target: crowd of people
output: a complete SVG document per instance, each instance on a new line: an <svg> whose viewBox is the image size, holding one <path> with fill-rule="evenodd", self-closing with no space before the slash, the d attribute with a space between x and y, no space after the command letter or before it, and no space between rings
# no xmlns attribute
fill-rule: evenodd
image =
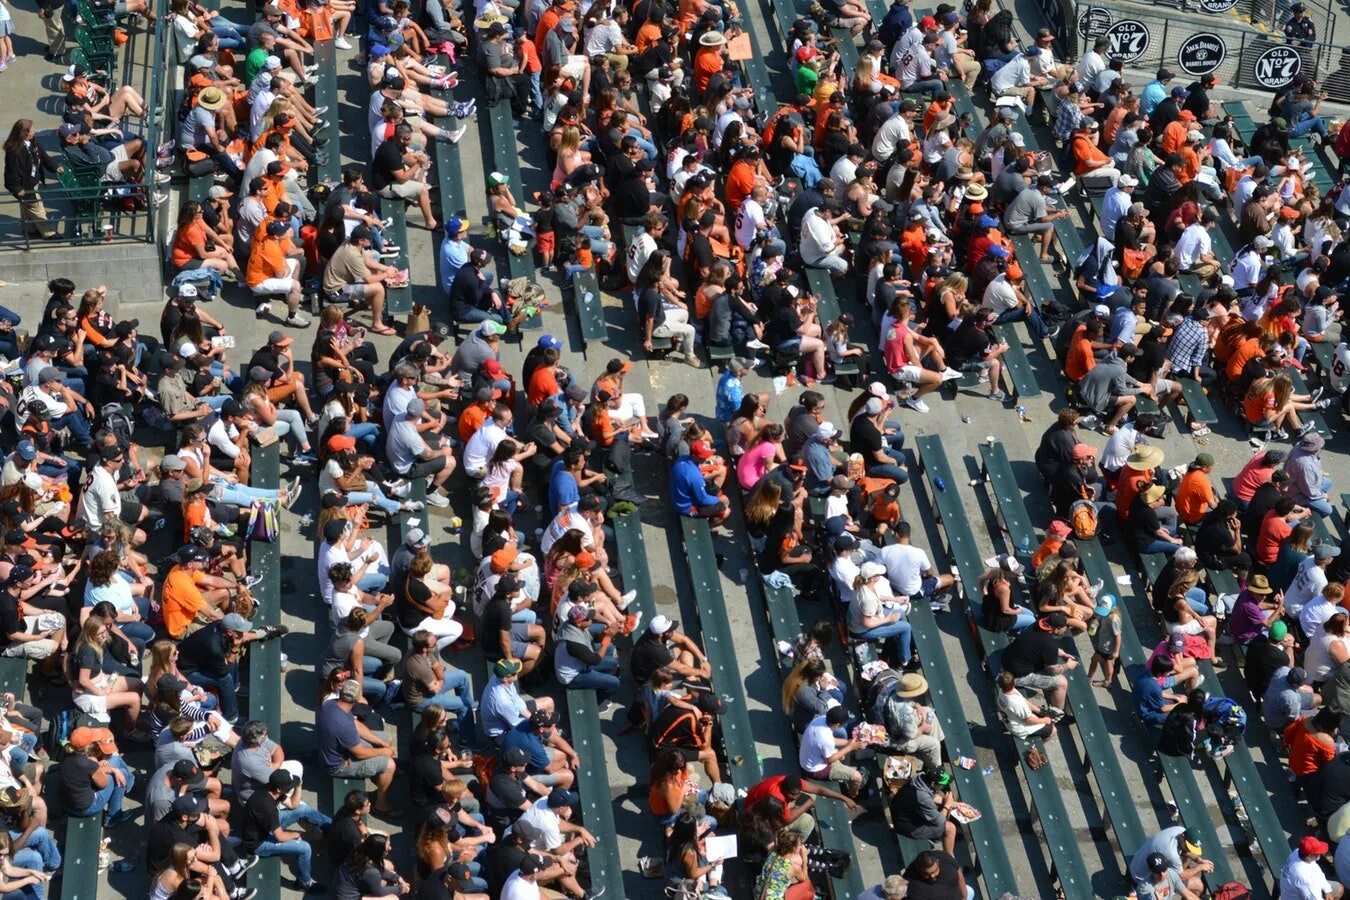
<svg viewBox="0 0 1350 900"><path fill-rule="evenodd" d="M1101 690L1121 690L1121 601L1085 575L1072 538L1113 537L1128 556L1166 556L1148 598L1164 629L1128 696L1162 752L1195 759L1233 753L1249 712L1207 691L1199 663L1236 649L1258 719L1281 738L1294 786L1319 819L1286 860L1268 860L1284 895L1336 900L1350 873L1350 758L1336 732L1350 701L1347 563L1313 523L1335 514L1318 413L1346 410L1350 349L1340 340L1316 391L1294 390L1343 316L1338 293L1350 280L1350 191L1321 192L1297 136L1333 139L1316 82L1304 75L1272 98L1268 121L1246 143L1213 101L1213 75L1183 87L1166 68L1137 90L1104 40L1068 62L1045 29L1025 48L990 0L917 16L900 0L878 21L854 0L823 0L785 32L793 95L757 95L732 51L743 23L734 3L489 2L464 13L442 3L268 2L248 26L187 0L171 2L172 53L186 85L171 154L122 133L147 101L69 67L58 160L21 118L6 142L5 179L34 233L55 235L37 192L64 165L102 168L105 182L165 181L175 163L214 185L179 208L157 341L107 307L107 291L56 278L32 338L20 347L17 315L0 308L0 350L22 363L0 397L14 424L0 487L0 656L32 661L34 684L72 699L61 716L5 695L0 801L11 835L0 861L0 894L39 898L62 862L46 805L114 827L142 816L151 898L240 900L260 858L282 858L297 890L339 898L594 898L603 893L585 852L602 839L577 820L580 758L562 726L569 691L629 701L625 730L640 732L651 758L646 806L662 848L642 865L681 900L731 896L747 870L757 900L805 900L825 890L816 803L884 806L892 830L931 846L865 894L868 900L974 897L955 845L971 812L956 792L909 613L978 591L985 629L1011 637L993 693L1004 726L1017 739L1051 741L1066 724L1067 669L1078 665L1075 638L1090 642L1089 678ZM633 477L637 453L657 459L671 510L747 540L766 583L832 602L786 654L781 703L797 742L797 769L736 792L717 726L723 710L700 639L666 614L647 617L620 575L610 520L648 499ZM899 496L909 476L903 423L951 380L1002 402L1012 388L994 325L1018 322L1060 361L1070 397L1034 454L1049 502L1041 546L994 560L976 585L960 584L912 541ZM461 86L453 61L473 53L485 96L546 133L544 181L531 187L489 172L485 202L496 237L563 284L590 269L631 308L641 349L699 366L730 353L710 398L672 393L653 417L620 355L587 380L551 333L534 337L517 372L506 363L538 285L502 279L465 218L435 214L429 142L460 139L476 107L432 95ZM288 631L254 624L250 550L305 494L313 505L318 640L315 775L247 713L249 650ZM1224 496L1209 452L1167 469L1156 437L1185 396L1182 379L1198 382L1253 432L1254 453ZM332 150L337 111L313 103L315 43L358 54L369 89L370 164L343 167L339 183L304 187ZM436 236L442 301L435 320L399 330L385 300L410 280L387 233L389 204L411 204ZM1179 826L1162 829L1128 861L1138 896L1200 897L1213 849ZM206 305L240 282L257 314L284 324L249 354ZM383 538L400 517L455 505L465 516L466 569L447 564L429 523ZM744 379L763 364L803 388L781 422ZM1067 260L1055 236L1084 192L1093 236L1085 257ZM250 486L258 449L282 441L292 478L275 489ZM363 781L330 816L304 801L324 775ZM851 679L830 671L839 639L880 649ZM819 269L858 306L842 311L810 288L803 269ZM1061 302L1030 294L1027 271L1042 266L1066 283ZM708 851L716 834L737 834L741 873ZM993 109L978 128L955 96L971 89ZM1028 145L1021 119L1046 124L1046 153ZM843 417L830 422L825 384L846 390ZM1228 220L1239 239L1229 259L1214 238ZM150 744L154 762L133 769L123 751ZM295 345L311 327L309 367L297 366ZM398 823L407 847L394 847L377 822ZM55 759L38 736L58 729Z"/></svg>

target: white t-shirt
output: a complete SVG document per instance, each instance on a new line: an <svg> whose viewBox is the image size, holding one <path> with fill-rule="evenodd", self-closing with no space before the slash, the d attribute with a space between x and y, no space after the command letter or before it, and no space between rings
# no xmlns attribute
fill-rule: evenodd
<svg viewBox="0 0 1350 900"><path fill-rule="evenodd" d="M799 764L804 773L817 773L827 768L827 759L835 753L837 749L832 729L827 723L824 715L820 715L811 720L802 736L799 749Z"/></svg>
<svg viewBox="0 0 1350 900"><path fill-rule="evenodd" d="M801 225L800 253L806 263L815 264L832 252L836 244L833 227L821 214L818 207L813 207L806 212Z"/></svg>
<svg viewBox="0 0 1350 900"><path fill-rule="evenodd" d="M331 492L345 493L338 485L336 479L343 475L342 465L335 458L330 457L325 463L319 474L319 486L321 495Z"/></svg>
<svg viewBox="0 0 1350 900"><path fill-rule="evenodd" d="M1350 385L1350 348L1345 341L1340 341L1334 351L1330 377L1334 390L1338 393L1344 393Z"/></svg>
<svg viewBox="0 0 1350 900"><path fill-rule="evenodd" d="M878 560L886 566L888 580L897 594L913 598L919 596L922 590L922 577L924 572L933 569L927 554L922 548L907 544L892 544L881 549Z"/></svg>
<svg viewBox="0 0 1350 900"><path fill-rule="evenodd" d="M759 229L767 227L767 219L762 205L750 197L745 197L735 219L735 237L738 244L743 250L748 250L754 240Z"/></svg>
<svg viewBox="0 0 1350 900"><path fill-rule="evenodd" d="M991 78L990 83L991 89L996 96L1003 93L1012 91L1017 88L1024 87L1030 83L1031 72L1029 60L1023 55L1018 55L995 72Z"/></svg>
<svg viewBox="0 0 1350 900"><path fill-rule="evenodd" d="M541 797L522 814L513 827L521 830L530 840L532 849L551 851L563 843L559 816L548 807L548 797Z"/></svg>
<svg viewBox="0 0 1350 900"><path fill-rule="evenodd" d="M466 472L476 472L484 470L500 442L508 436L505 430L490 417L470 438L464 449L464 467Z"/></svg>
<svg viewBox="0 0 1350 900"><path fill-rule="evenodd" d="M20 396L19 412L22 417L28 406L39 404L49 412L52 418L58 418L68 413L68 407L64 401L55 397L51 394L35 386L30 386L23 389Z"/></svg>
<svg viewBox="0 0 1350 900"><path fill-rule="evenodd" d="M331 606L333 599L333 584L328 575L329 568L338 563L351 561L346 548L340 543L335 545L321 542L317 557L317 571L322 597L325 603Z"/></svg>
<svg viewBox="0 0 1350 900"><path fill-rule="evenodd" d="M1006 721L1010 732L1020 738L1026 738L1040 730L1044 726L1029 724L1025 720L1033 714L1029 703L1021 693L1014 689L1011 693L999 692L997 703L999 709Z"/></svg>
<svg viewBox="0 0 1350 900"><path fill-rule="evenodd" d="M657 249L656 241L652 236L643 231L637 237L629 247L626 260L626 272L630 280L635 281L650 255Z"/></svg>
<svg viewBox="0 0 1350 900"><path fill-rule="evenodd" d="M599 54L608 54L614 52L615 48L624 42L624 35L617 23L612 20L598 23L587 31L584 47L586 57L593 57Z"/></svg>
<svg viewBox="0 0 1350 900"><path fill-rule="evenodd" d="M1298 615L1304 606L1320 595L1328 580L1324 569L1316 565L1314 557L1308 556L1299 566L1285 595L1285 604L1287 612L1292 615Z"/></svg>
<svg viewBox="0 0 1350 900"><path fill-rule="evenodd" d="M240 453L240 448L233 442L238 438L239 432L235 426L226 424L223 419L216 418L207 432L207 440L209 445L223 455L236 460Z"/></svg>
<svg viewBox="0 0 1350 900"><path fill-rule="evenodd" d="M1279 883L1279 896L1284 900L1324 900L1325 895L1333 889L1317 862L1303 861L1297 849L1291 853L1280 874Z"/></svg>
<svg viewBox="0 0 1350 900"><path fill-rule="evenodd" d="M859 572L859 564L855 562L851 554L840 554L831 564L830 571L839 592L841 601L846 604L850 604L856 596L854 584Z"/></svg>
<svg viewBox="0 0 1350 900"><path fill-rule="evenodd" d="M330 618L335 628L340 628L341 624L353 610L361 607L359 596L355 591L346 591L342 592L332 591L331 595ZM366 636L368 629L363 629L361 633L362 638Z"/></svg>
<svg viewBox="0 0 1350 900"><path fill-rule="evenodd" d="M115 478L103 465L94 468L90 483L81 497L81 517L91 531L98 532L107 516L115 518L120 515L122 503Z"/></svg>
<svg viewBox="0 0 1350 900"><path fill-rule="evenodd" d="M549 552L554 543L570 530L576 530L582 532L583 536L582 541L583 547L593 547L593 538L590 524L574 509L567 508L559 511L541 536L540 544L541 550L545 555Z"/></svg>
<svg viewBox="0 0 1350 900"><path fill-rule="evenodd" d="M524 879L518 870L510 876L503 886L499 900L540 900L541 894L539 886Z"/></svg>
<svg viewBox="0 0 1350 900"><path fill-rule="evenodd" d="M1005 274L1000 274L987 285L983 298L984 304L998 314L1013 309L1020 308L1021 302L1015 290Z"/></svg>
<svg viewBox="0 0 1350 900"><path fill-rule="evenodd" d="M1212 244L1208 230L1202 224L1196 223L1187 227L1177 242L1174 251L1179 268L1184 272L1190 270L1201 256L1212 252Z"/></svg>

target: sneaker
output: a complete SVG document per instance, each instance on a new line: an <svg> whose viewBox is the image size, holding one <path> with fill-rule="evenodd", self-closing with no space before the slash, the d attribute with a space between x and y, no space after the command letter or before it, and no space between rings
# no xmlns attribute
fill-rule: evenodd
<svg viewBox="0 0 1350 900"><path fill-rule="evenodd" d="M304 67L307 73L316 73L320 67L316 64L311 64Z"/></svg>
<svg viewBox="0 0 1350 900"><path fill-rule="evenodd" d="M467 130L467 123L461 121L455 129L449 132L444 134L446 140L453 144L457 144Z"/></svg>
<svg viewBox="0 0 1350 900"><path fill-rule="evenodd" d="M235 871L230 873L233 879L257 866L261 862L261 857L255 854L252 854L240 860Z"/></svg>
<svg viewBox="0 0 1350 900"><path fill-rule="evenodd" d="M329 111L330 107L326 105L315 108L315 114L316 118L321 118Z"/></svg>
<svg viewBox="0 0 1350 900"><path fill-rule="evenodd" d="M943 382L954 380L961 378L962 373L957 370L947 367L941 373L941 378Z"/></svg>
<svg viewBox="0 0 1350 900"><path fill-rule="evenodd" d="M1000 402L1006 400L1007 396L1005 392L1000 389L991 390L988 396L992 400Z"/></svg>
<svg viewBox="0 0 1350 900"><path fill-rule="evenodd" d="M621 600L618 606L620 610L625 610L632 601L637 597L637 590L631 590L621 595Z"/></svg>
<svg viewBox="0 0 1350 900"><path fill-rule="evenodd" d="M1324 392L1325 388L1324 386L1320 386L1311 393L1310 402L1316 403L1320 400Z"/></svg>
<svg viewBox="0 0 1350 900"><path fill-rule="evenodd" d="M1064 718L1065 714L1065 711L1053 706L1048 705L1044 707L1045 713L1051 718L1057 720Z"/></svg>
<svg viewBox="0 0 1350 900"><path fill-rule="evenodd" d="M235 887L230 894L231 900L252 900L257 894L257 889L249 887Z"/></svg>
<svg viewBox="0 0 1350 900"><path fill-rule="evenodd" d="M397 249L390 249L386 248L378 254L381 259L395 259L400 255L400 251Z"/></svg>
<svg viewBox="0 0 1350 900"><path fill-rule="evenodd" d="M1102 579L1098 579L1091 584L1089 590L1091 596L1095 599L1104 586L1104 582Z"/></svg>
<svg viewBox="0 0 1350 900"><path fill-rule="evenodd" d="M1328 408L1332 405L1333 401L1330 397L1325 399L1321 399L1316 401L1315 405L1318 410L1324 410Z"/></svg>
<svg viewBox="0 0 1350 900"><path fill-rule="evenodd" d="M155 172L154 179L156 184L163 184L171 182L172 177L169 173L163 172Z"/></svg>
<svg viewBox="0 0 1350 900"><path fill-rule="evenodd" d="M397 480L396 481L384 483L385 492L390 498L402 499L408 497L410 492L410 485L407 481Z"/></svg>
<svg viewBox="0 0 1350 900"><path fill-rule="evenodd" d="M244 586L250 590L263 580L262 576L252 575L247 575L244 581Z"/></svg>
<svg viewBox="0 0 1350 900"><path fill-rule="evenodd" d="M752 339L746 342L746 347L752 350L768 350L769 346L763 342L757 339Z"/></svg>
<svg viewBox="0 0 1350 900"><path fill-rule="evenodd" d="M317 457L311 452L300 452L291 457L292 464L297 465L311 465L317 462Z"/></svg>
<svg viewBox="0 0 1350 900"><path fill-rule="evenodd" d="M439 508L448 508L450 503L447 497L441 493L432 493L428 494L425 502L429 506Z"/></svg>
<svg viewBox="0 0 1350 900"><path fill-rule="evenodd" d="M625 618L623 626L621 630L623 635L630 635L634 633L639 626L642 616L642 611L635 612L637 613L628 614Z"/></svg>
<svg viewBox="0 0 1350 900"><path fill-rule="evenodd" d="M1062 194L1066 193L1071 190L1077 183L1075 178L1071 176L1070 177L1054 186L1055 192Z"/></svg>
<svg viewBox="0 0 1350 900"><path fill-rule="evenodd" d="M257 318L266 318L270 313L270 303L261 303L255 309L255 314Z"/></svg>
<svg viewBox="0 0 1350 900"><path fill-rule="evenodd" d="M310 325L310 320L297 313L284 318L284 323L290 326L304 328Z"/></svg>
<svg viewBox="0 0 1350 900"><path fill-rule="evenodd" d="M598 885L593 887L583 895L583 900L596 900L604 894L606 889L604 885Z"/></svg>
<svg viewBox="0 0 1350 900"><path fill-rule="evenodd" d="M902 401L905 406L920 413L928 413L930 410L929 406L920 397L914 396Z"/></svg>
<svg viewBox="0 0 1350 900"><path fill-rule="evenodd" d="M289 509L297 501L303 490L303 480L300 476L296 476L288 485L288 497L287 508Z"/></svg>
<svg viewBox="0 0 1350 900"><path fill-rule="evenodd" d="M290 633L289 627L284 625L267 625L259 629L260 639L265 641L284 636Z"/></svg>
<svg viewBox="0 0 1350 900"><path fill-rule="evenodd" d="M425 504L422 501L410 500L408 501L403 501L400 505L400 510L406 512L418 512L424 509Z"/></svg>
<svg viewBox="0 0 1350 900"><path fill-rule="evenodd" d="M334 39L334 47L344 50L348 50L352 49L352 45L343 36L339 36Z"/></svg>

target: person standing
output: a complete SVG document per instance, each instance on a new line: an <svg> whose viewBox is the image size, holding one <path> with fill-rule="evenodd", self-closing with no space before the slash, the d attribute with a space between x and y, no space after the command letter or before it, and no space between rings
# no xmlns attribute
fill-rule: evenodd
<svg viewBox="0 0 1350 900"><path fill-rule="evenodd" d="M39 0L37 13L43 23L47 45L47 50L44 55L44 59L50 62L64 56L66 41L63 13L66 5L62 0Z"/></svg>
<svg viewBox="0 0 1350 900"><path fill-rule="evenodd" d="M52 161L36 139L36 129L33 120L24 118L16 121L3 145L5 157L4 187L18 200L26 234L49 240L57 238L59 234L49 221L38 189L45 184L46 173L60 174L64 167Z"/></svg>

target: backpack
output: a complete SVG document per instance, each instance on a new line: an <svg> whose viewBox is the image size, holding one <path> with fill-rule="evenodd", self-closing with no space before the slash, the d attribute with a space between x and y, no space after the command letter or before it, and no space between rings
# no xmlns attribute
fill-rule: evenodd
<svg viewBox="0 0 1350 900"><path fill-rule="evenodd" d="M105 428L112 432L117 438L119 445L125 447L130 444L134 430L134 423L132 419L125 411L121 403L111 402L104 405L99 412L101 427Z"/></svg>
<svg viewBox="0 0 1350 900"><path fill-rule="evenodd" d="M1075 538L1087 540L1095 537L1098 525L1098 520L1096 507L1090 500L1076 500L1070 508L1069 520Z"/></svg>
<svg viewBox="0 0 1350 900"><path fill-rule="evenodd" d="M178 288L185 284L191 283L199 289L199 300L212 300L218 296L223 287L223 281L220 274L208 268L202 268L185 271L175 276L171 283L171 291L176 297Z"/></svg>
<svg viewBox="0 0 1350 900"><path fill-rule="evenodd" d="M1204 705L1204 710L1207 720L1222 726L1235 739L1243 734L1247 725L1247 712L1241 705L1231 698L1224 696L1216 696L1207 700Z"/></svg>
<svg viewBox="0 0 1350 900"><path fill-rule="evenodd" d="M251 504L246 533L247 537L250 541L275 542L279 535L279 528L276 502L262 499L255 499Z"/></svg>

